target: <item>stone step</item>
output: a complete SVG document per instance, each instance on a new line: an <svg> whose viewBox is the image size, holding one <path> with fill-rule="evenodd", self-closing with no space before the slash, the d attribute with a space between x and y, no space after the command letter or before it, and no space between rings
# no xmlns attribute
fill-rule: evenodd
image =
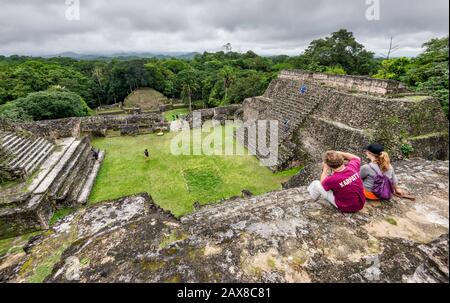
<svg viewBox="0 0 450 303"><path fill-rule="evenodd" d="M21 154L25 150L33 143L32 141L28 139L24 139L20 144L19 146L18 144L14 150L10 150L11 155L13 156L17 156Z"/></svg>
<svg viewBox="0 0 450 303"><path fill-rule="evenodd" d="M85 204L88 202L89 196L94 184L99 171L104 158L105 153L101 150L99 153L98 159L95 163L84 185L82 190L79 195L77 199L77 203L80 204Z"/></svg>
<svg viewBox="0 0 450 303"><path fill-rule="evenodd" d="M95 163L91 157L90 159L86 160L78 175L77 174L76 182L74 182L74 185L68 195L66 203L68 203L73 206L74 205L76 205L79 196L82 191L83 187L87 180L93 168Z"/></svg>
<svg viewBox="0 0 450 303"><path fill-rule="evenodd" d="M10 141L7 145L2 148L4 148L10 152L15 154L17 149L23 144L29 140L27 138L15 137L14 139Z"/></svg>
<svg viewBox="0 0 450 303"><path fill-rule="evenodd" d="M12 157L12 160L7 164L12 167L13 167L25 157L26 157L27 154L32 151L36 144L40 143L42 139L43 138L39 138L33 141L28 141L23 149L22 147L20 153L16 154Z"/></svg>
<svg viewBox="0 0 450 303"><path fill-rule="evenodd" d="M48 223L54 211L53 205L47 200L45 195L32 195L26 202L24 205L12 208L0 208L0 219L3 228L0 229L0 239L4 239L4 238L27 233L31 231L35 231L41 229L48 229L49 225Z"/></svg>
<svg viewBox="0 0 450 303"><path fill-rule="evenodd" d="M45 139L42 138L35 140L36 144L25 153L23 154L22 155L21 159L15 162L12 166L13 168L17 167L21 167L25 166L28 162L32 161L33 159L41 150L46 144L47 142Z"/></svg>
<svg viewBox="0 0 450 303"><path fill-rule="evenodd" d="M237 208L242 201L242 199L239 199L235 200L227 200L215 205L208 205L203 207L199 210L195 212L181 218L183 224L184 223L190 221L194 222L199 220L205 217L206 216L210 216L217 213L221 213L232 208Z"/></svg>
<svg viewBox="0 0 450 303"><path fill-rule="evenodd" d="M31 175L39 166L50 154L53 150L54 149L54 145L51 143L47 143L47 144L41 151L39 155L34 158L34 160L29 163L25 168L27 174Z"/></svg>
<svg viewBox="0 0 450 303"><path fill-rule="evenodd" d="M44 140L39 144L40 145L35 147L35 151L26 159L20 164L17 166L23 168L30 167L43 156L41 155L44 154L51 144L45 140Z"/></svg>
<svg viewBox="0 0 450 303"><path fill-rule="evenodd" d="M65 152L64 154L52 169L51 169L46 176L39 185L34 191L35 194L44 194L49 188L52 184L56 178L66 165L81 142L80 140L76 140L72 142L72 143Z"/></svg>
<svg viewBox="0 0 450 303"><path fill-rule="evenodd" d="M58 149L54 150L52 154L44 161L40 167L40 171L38 175L34 178L28 189L32 192L37 188L51 170L59 161L71 145L75 140L74 138L66 138L59 141L58 145Z"/></svg>
<svg viewBox="0 0 450 303"><path fill-rule="evenodd" d="M5 136L2 141L2 147L6 147L11 141L12 140L13 140L17 137L13 134L9 134Z"/></svg>
<svg viewBox="0 0 450 303"><path fill-rule="evenodd" d="M57 191L61 188L68 176L72 174L77 167L78 161L83 153L87 145L83 142L81 142L78 146L69 160L63 171L59 174L57 179L53 182L52 187L49 192L49 195L54 196L56 195Z"/></svg>
<svg viewBox="0 0 450 303"><path fill-rule="evenodd" d="M50 195L54 197L58 201L64 200L73 188L73 184L76 183L82 174L84 168L85 168L87 160L90 154L90 146L86 143L82 143L68 164L66 168L61 174L56 182L52 186L50 193Z"/></svg>

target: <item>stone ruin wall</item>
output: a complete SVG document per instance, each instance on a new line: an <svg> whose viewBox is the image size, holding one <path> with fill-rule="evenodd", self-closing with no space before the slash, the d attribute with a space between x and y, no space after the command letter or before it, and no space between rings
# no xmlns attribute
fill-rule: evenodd
<svg viewBox="0 0 450 303"><path fill-rule="evenodd" d="M422 96L414 96L405 89L404 85L398 82L351 76L336 76L295 71L285 71L271 83L263 96L246 99L243 105L243 113L244 121L255 121L259 119L274 119L280 121L289 118L291 123L290 128L283 134L287 139L281 145L280 159L281 165L275 169L280 169L296 165L307 165L319 161L324 151L329 149L346 150L363 156L362 147L372 142L379 142L385 145L395 161L405 157L402 151L402 146L409 146L413 148L409 156L430 159L448 159L448 122L438 101L430 97ZM304 95L300 94L299 89L305 83L309 89Z"/></svg>
<svg viewBox="0 0 450 303"><path fill-rule="evenodd" d="M316 111L310 116L294 135L294 140L306 142L307 138L313 138L317 145L327 148L340 149L347 147L350 151L361 154L361 146L374 141L379 141L387 147L394 159L402 159L403 155L400 149L403 144L409 144L414 150L410 155L430 159L446 159L448 155L448 134L445 129L448 122L443 114L435 114L442 110L439 104L429 99L416 104L406 100L389 100L385 99L375 100L371 97L355 96L348 94L334 92L330 94L325 93L323 97L324 102L321 102Z"/></svg>
<svg viewBox="0 0 450 303"><path fill-rule="evenodd" d="M126 115L111 115L83 117L49 120L12 124L0 121L0 127L4 129L14 127L28 131L38 136L48 138L54 140L70 137L79 137L83 134L88 134L94 136L105 136L108 130L120 131L124 135L134 135L142 132L149 133L162 130L164 131L168 130L168 123L165 122L161 114L147 113L148 114Z"/></svg>
<svg viewBox="0 0 450 303"><path fill-rule="evenodd" d="M412 101L405 99L389 99L350 94L345 92L330 91L324 90L322 99L317 108L307 119L294 135L293 140L306 143L308 139L313 140L323 149L347 149L362 156L361 147L372 142L380 142L384 144L394 159L400 159L405 158L400 148L404 145L409 145L414 149L409 156L430 159L448 159L448 121L443 113L439 103L431 98L425 98L421 101ZM316 156L321 154L312 153Z"/></svg>
<svg viewBox="0 0 450 303"><path fill-rule="evenodd" d="M16 131L20 129L27 131L36 135L54 140L70 137L79 137L85 134L96 136L105 136L108 130L118 131L123 135L136 135L142 133L153 133L159 131L169 131L169 123L165 121L161 113L141 113L143 114L119 115L105 115L48 120L20 123L10 123L5 120L0 119L0 129L6 130L10 129ZM202 122L213 119L223 124L227 120L233 120L242 113L241 105L230 105L230 106L208 109L203 109L194 111L201 114ZM192 115L188 115L186 118L192 126ZM169 106L177 108L171 105Z"/></svg>
<svg viewBox="0 0 450 303"><path fill-rule="evenodd" d="M196 110L192 113L197 113L201 115L201 122L202 124L207 121L211 120L216 121L223 125L225 121L230 120L241 119L242 111L242 105L231 105L227 106L221 107ZM189 114L186 119L192 128L193 126L193 114Z"/></svg>
<svg viewBox="0 0 450 303"><path fill-rule="evenodd" d="M333 75L324 73L308 72L297 70L291 71L282 71L278 78L301 81L309 81L319 82L323 85L347 90L353 90L366 93L381 95L407 93L408 91L405 85L399 82L391 80L383 80L361 76L337 75Z"/></svg>
<svg viewBox="0 0 450 303"><path fill-rule="evenodd" d="M12 124L6 120L1 118L0 119L0 130L7 131L15 131L16 129L16 127Z"/></svg>
<svg viewBox="0 0 450 303"><path fill-rule="evenodd" d="M18 123L17 126L35 134L38 136L52 139L54 140L62 138L73 137L78 137L80 133L80 118L65 118L63 119L47 120L31 122L23 123Z"/></svg>
<svg viewBox="0 0 450 303"><path fill-rule="evenodd" d="M122 135L137 135L141 130L146 133L150 133L158 131L164 131L168 130L168 123L165 122L161 114L139 114L137 115L127 115L121 116L113 115L99 116L85 117L81 118L81 127L80 129L82 133L88 133L97 136L105 136L107 130L111 130L120 131Z"/></svg>
<svg viewBox="0 0 450 303"><path fill-rule="evenodd" d="M96 108L96 111L109 110L117 109L121 109L123 107L123 103L121 102L116 103L107 105L102 105Z"/></svg>

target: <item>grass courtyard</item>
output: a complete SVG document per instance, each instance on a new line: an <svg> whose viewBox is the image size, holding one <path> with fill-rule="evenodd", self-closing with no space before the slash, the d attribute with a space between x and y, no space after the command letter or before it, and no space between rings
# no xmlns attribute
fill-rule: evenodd
<svg viewBox="0 0 450 303"><path fill-rule="evenodd" d="M173 121L173 116L178 115L181 117L184 117L189 114L189 110L186 108L178 108L180 109L175 109L168 111L164 112L163 115L164 119L169 122L172 121Z"/></svg>
<svg viewBox="0 0 450 303"><path fill-rule="evenodd" d="M134 137L99 138L92 141L95 147L106 151L106 155L89 200L91 204L143 192L148 192L157 204L177 216L185 215L193 210L193 203L197 201L204 204L239 195L243 189L249 190L254 194L260 194L281 188L281 183L286 181L298 171L297 169L273 174L268 168L260 166L259 161L252 155L237 156L175 155L171 153L171 140L176 136L186 136L191 137L193 131L186 131L182 133L170 133L160 137L153 135L145 135ZM236 145L235 140L230 136L225 135L224 126L215 128L221 131L224 139ZM149 160L144 157L144 149L148 149L150 153ZM223 146L212 146L215 151L223 150ZM205 138L209 134L203 133L201 137Z"/></svg>

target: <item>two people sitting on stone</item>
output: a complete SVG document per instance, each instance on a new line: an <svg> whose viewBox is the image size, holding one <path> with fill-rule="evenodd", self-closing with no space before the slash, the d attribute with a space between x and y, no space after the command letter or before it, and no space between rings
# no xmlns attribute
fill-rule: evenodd
<svg viewBox="0 0 450 303"><path fill-rule="evenodd" d="M393 194L403 198L414 200L415 198L409 195L398 186L398 180L390 161L388 153L384 151L384 146L377 144L372 144L363 149L371 163L361 166L361 160L358 156L348 153L336 151L327 151L324 156L323 168L320 180L312 182L308 189L312 198L317 200L321 198L326 200L341 211L345 213L352 213L357 212L364 207L366 200L389 200Z"/></svg>
<svg viewBox="0 0 450 303"><path fill-rule="evenodd" d="M337 151L329 151L325 153L322 166L323 167L321 176L319 180L312 182L308 189L310 194L313 199L317 200L321 198L326 200L341 211L345 213L354 213L359 211L364 207L366 200L363 182L360 175L361 164L361 160L358 156L348 153Z"/></svg>

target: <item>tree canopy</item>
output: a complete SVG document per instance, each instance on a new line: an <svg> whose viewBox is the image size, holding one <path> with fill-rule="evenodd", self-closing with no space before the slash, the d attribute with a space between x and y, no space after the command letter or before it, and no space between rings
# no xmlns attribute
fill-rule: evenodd
<svg viewBox="0 0 450 303"><path fill-rule="evenodd" d="M44 112L45 106L36 106L37 100L49 106L44 99L37 98L36 92L66 96L70 92L78 105L69 110L65 116L86 114L84 106L78 107L80 98L91 108L123 101L136 88L149 87L159 91L169 98L182 100L192 107L210 107L241 103L246 98L263 94L270 82L280 71L288 69L298 69L335 74L365 75L383 79L399 80L405 83L413 90L434 96L440 100L444 109L448 115L448 37L429 41L424 44L424 52L416 58L392 58L388 60L377 58L360 43L356 39L352 32L342 29L322 38L313 40L303 53L292 57L284 55L269 57L260 56L253 52L239 53L232 51L232 45L224 51L199 54L192 59L167 58L78 60L67 58L52 58L48 59L16 56L0 57L0 114L11 119L40 119L63 116L59 109L68 100L63 98L62 103L51 106L53 113ZM62 91L52 94L52 87L60 87ZM30 107L25 106L23 102L30 102ZM56 98L51 98L52 102L56 102Z"/></svg>
<svg viewBox="0 0 450 303"><path fill-rule="evenodd" d="M392 79L401 81L407 84L413 90L433 96L439 99L444 110L448 117L449 97L449 37L437 39L432 39L424 44L424 52L415 58L410 59L404 57L391 59L382 61L379 71L373 77L384 79Z"/></svg>
<svg viewBox="0 0 450 303"><path fill-rule="evenodd" d="M23 120L40 120L55 119L71 117L87 116L90 112L89 108L82 98L78 94L58 88L51 88L50 90L32 93L25 97L19 98L0 107L0 115L9 119L18 121Z"/></svg>

